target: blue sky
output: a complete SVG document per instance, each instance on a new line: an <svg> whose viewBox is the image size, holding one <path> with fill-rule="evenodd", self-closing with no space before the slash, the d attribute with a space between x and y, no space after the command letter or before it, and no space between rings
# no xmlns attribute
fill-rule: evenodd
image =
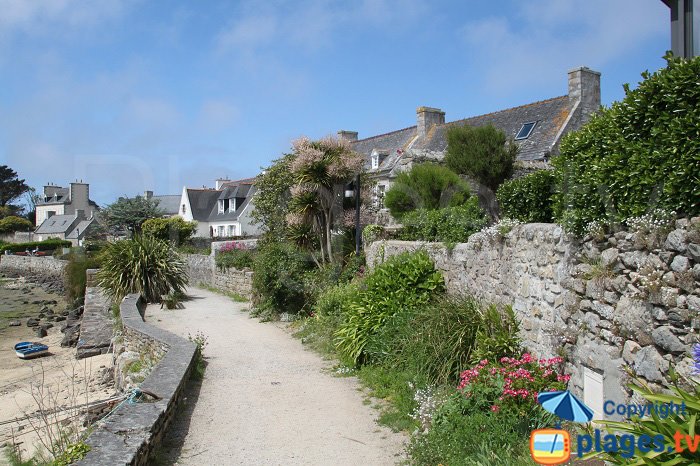
<svg viewBox="0 0 700 466"><path fill-rule="evenodd" d="M254 175L289 148L291 140L301 135L317 138L341 129L358 131L361 138L413 125L417 106L441 107L450 121L566 94L566 71L581 64L602 72L602 98L605 105L623 97L622 83L637 84L642 71L662 68L664 52L670 47L669 14L661 0L455 0L272 0L268 1L82 0L0 0L0 163L10 165L34 187L80 179L90 182L92 198L102 205L152 188L158 194L179 194L183 186L211 186L216 177L240 178Z"/></svg>

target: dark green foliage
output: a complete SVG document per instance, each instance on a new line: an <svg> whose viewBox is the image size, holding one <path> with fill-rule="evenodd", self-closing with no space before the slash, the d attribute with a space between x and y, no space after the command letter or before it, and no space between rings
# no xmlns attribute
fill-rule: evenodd
<svg viewBox="0 0 700 466"><path fill-rule="evenodd" d="M517 335L518 327L510 308L506 308L501 314L494 305L486 306L472 297L460 297L444 296L419 309L412 318L407 320L397 332L394 339L388 343L389 349L388 364L418 374L432 384L445 384L454 385L458 381L460 372L478 360L489 357L517 356L520 351L520 342Z"/></svg>
<svg viewBox="0 0 700 466"><path fill-rule="evenodd" d="M69 302L73 302L79 299L84 299L86 286L86 270L99 268L100 264L97 258L86 255L85 251L79 249L71 251L67 257L68 261L64 278L66 291Z"/></svg>
<svg viewBox="0 0 700 466"><path fill-rule="evenodd" d="M219 252L215 257L215 264L221 269L235 268L236 269L245 269L252 268L254 261L254 254L252 250L238 249L232 249L227 251Z"/></svg>
<svg viewBox="0 0 700 466"><path fill-rule="evenodd" d="M14 253L19 252L32 251L36 250L41 251L52 251L61 248L66 248L71 247L71 241L61 240L54 238L39 242L31 242L7 244L0 248L0 253L4 253L6 250Z"/></svg>
<svg viewBox="0 0 700 466"><path fill-rule="evenodd" d="M488 220L482 209L478 205L477 197L472 197L464 205L436 210L418 210L405 214L402 219L403 227L400 233L401 239L412 241L426 241L452 243L466 242L470 235L480 230L487 225Z"/></svg>
<svg viewBox="0 0 700 466"><path fill-rule="evenodd" d="M598 113L581 130L568 134L561 145L561 155L554 159L558 188L555 197L555 219L569 230L581 234L589 222L615 223L630 217L639 216L655 208L677 211L679 215L691 216L700 214L700 86L697 81L700 74L700 58L688 60L667 57L669 66L652 74L646 72L642 74L644 79L635 90L626 89L626 97Z"/></svg>
<svg viewBox="0 0 700 466"><path fill-rule="evenodd" d="M256 306L278 312L298 313L306 304L305 280L305 274L313 268L313 263L309 261L306 255L290 244L277 242L260 243L253 265L253 283L254 299Z"/></svg>
<svg viewBox="0 0 700 466"><path fill-rule="evenodd" d="M391 258L374 269L365 279L364 288L355 301L351 304L345 320L336 333L336 343L339 353L344 359L353 364L365 363L370 361L372 357L380 357L384 343L377 335L383 331L387 322L399 315L406 314L426 303L436 294L444 290L444 284L441 274L435 270L431 260L425 250L414 253L405 253ZM366 352L368 345L372 351L371 355Z"/></svg>
<svg viewBox="0 0 700 466"><path fill-rule="evenodd" d="M188 241L192 236L196 230L197 222L188 222L180 217L171 217L169 218L152 218L145 220L141 226L143 234L149 235L162 240L167 240L177 244L182 244Z"/></svg>
<svg viewBox="0 0 700 466"><path fill-rule="evenodd" d="M523 177L506 181L500 185L497 191L497 199L502 216L526 223L542 222L550 224L553 220L553 206L552 195L554 191L555 176L553 171L547 170L541 170Z"/></svg>
<svg viewBox="0 0 700 466"><path fill-rule="evenodd" d="M513 173L513 165L516 159L518 151L518 146L507 138L504 132L490 125L480 127L464 126L451 126L447 132L447 150L445 156L445 162L450 169L459 174L468 176L494 191L504 181L510 178Z"/></svg>
<svg viewBox="0 0 700 466"><path fill-rule="evenodd" d="M99 215L99 219L105 223L109 229L116 232L123 230L128 230L134 232L140 232L141 226L147 219L163 217L163 212L159 205L159 201L155 199L149 199L141 196L137 196L133 198L122 197L102 210Z"/></svg>
<svg viewBox="0 0 700 466"><path fill-rule="evenodd" d="M470 186L455 173L446 167L430 163L423 163L412 167L411 171L400 173L386 194L384 202L393 217L400 218L404 213L420 209L432 210L452 206L458 206L464 204L470 197Z"/></svg>
<svg viewBox="0 0 700 466"><path fill-rule="evenodd" d="M162 297L172 292L183 292L188 280L185 263L182 258L170 243L150 236L142 235L136 235L133 239L117 241L109 245L101 255L102 266L97 275L97 281L115 301L119 301L129 293L140 293L146 301L154 303L161 301Z"/></svg>
<svg viewBox="0 0 700 466"><path fill-rule="evenodd" d="M20 217L14 216L7 216L7 217L0 219L0 234L13 233L18 231L23 232L30 231L34 229L33 223L26 219Z"/></svg>
<svg viewBox="0 0 700 466"><path fill-rule="evenodd" d="M294 158L294 154L285 154L282 158L275 160L264 172L257 176L255 181L256 191L255 204L251 215L254 220L264 228L266 233L271 235L286 236L286 222L285 217L288 212L287 206L291 197L290 189L294 182L290 164Z"/></svg>
<svg viewBox="0 0 700 466"><path fill-rule="evenodd" d="M26 184L24 179L19 179L17 173L7 165L0 165L0 207L5 207L30 189Z"/></svg>

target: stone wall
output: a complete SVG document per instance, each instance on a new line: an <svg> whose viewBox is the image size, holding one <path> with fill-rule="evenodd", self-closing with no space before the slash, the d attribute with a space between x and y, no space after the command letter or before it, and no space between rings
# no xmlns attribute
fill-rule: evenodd
<svg viewBox="0 0 700 466"><path fill-rule="evenodd" d="M68 262L50 257L39 257L12 255L3 255L0 255L0 273L10 277L23 277L29 281L40 285L50 291L61 293L65 293L64 282L65 270Z"/></svg>
<svg viewBox="0 0 700 466"><path fill-rule="evenodd" d="M243 270L233 269L223 270L216 267L214 256L197 255L191 254L187 256L187 268L190 284L195 286L204 285L212 287L224 292L235 293L249 299L252 297L252 282L253 272L249 270Z"/></svg>
<svg viewBox="0 0 700 466"><path fill-rule="evenodd" d="M149 351L160 354L162 358L139 388L144 392L155 395L154 399L145 400L135 403L123 403L109 416L97 425L86 441L91 449L84 459L77 463L81 465L105 465L109 464L140 465L150 464L154 451L158 448L168 426L175 415L186 383L195 362L196 344L164 330L145 323L142 316L146 305L137 294L127 295L120 306L121 320L123 324L125 343L130 347L142 352Z"/></svg>
<svg viewBox="0 0 700 466"><path fill-rule="evenodd" d="M693 364L688 351L698 339L700 304L700 218L677 221L674 229L667 235L621 232L609 237L588 238L581 242L564 234L560 226L549 224L530 224L518 226L505 235L479 233L450 251L440 243L384 241L374 243L366 250L369 267L399 253L423 248L428 252L445 278L447 288L450 293L469 293L489 302L512 305L521 320L521 334L525 346L539 356L550 357L560 355L567 357L567 370L572 376L571 387L578 395L583 392L584 366L602 375L605 400L624 401L629 395L624 388L627 381L625 366L630 367L653 385L669 386L668 369L672 362L679 373L690 376Z"/></svg>

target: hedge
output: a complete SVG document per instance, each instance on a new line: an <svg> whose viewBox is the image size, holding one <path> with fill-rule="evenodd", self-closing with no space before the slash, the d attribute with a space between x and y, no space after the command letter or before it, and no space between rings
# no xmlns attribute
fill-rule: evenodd
<svg viewBox="0 0 700 466"><path fill-rule="evenodd" d="M700 57L688 60L667 56L668 66L652 74L646 72L642 74L644 79L634 91L625 86L626 98L602 110L578 131L568 134L562 142L560 156L553 159L557 181L557 192L554 196L555 219L568 230L581 234L589 223L596 221L610 224L641 215L652 209L660 208L676 212L682 216L700 215L700 92Z"/></svg>
<svg viewBox="0 0 700 466"><path fill-rule="evenodd" d="M450 244L466 242L470 235L482 229L488 222L483 210L478 205L477 197L472 197L465 205L435 210L418 210L405 214L402 219L403 227L399 234L401 239L409 241L419 241L442 242Z"/></svg>
<svg viewBox="0 0 700 466"><path fill-rule="evenodd" d="M0 248L0 253L4 253L5 251L9 251L13 253L20 252L39 250L40 251L48 251L66 247L71 247L72 243L69 241L57 239L54 238L39 242L27 242L23 243L7 244L1 247Z"/></svg>
<svg viewBox="0 0 700 466"><path fill-rule="evenodd" d="M520 221L524 223L537 222L549 223L553 221L553 208L552 195L554 191L555 174L550 170L541 170L522 177L504 182L498 189L496 195L502 216Z"/></svg>

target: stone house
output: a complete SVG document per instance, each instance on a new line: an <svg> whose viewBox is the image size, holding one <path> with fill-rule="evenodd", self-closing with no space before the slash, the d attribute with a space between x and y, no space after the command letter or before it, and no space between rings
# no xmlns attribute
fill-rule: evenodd
<svg viewBox="0 0 700 466"><path fill-rule="evenodd" d="M400 172L410 170L413 163L443 160L447 145L447 129L457 125L485 126L490 124L501 130L518 144L520 149L518 157L519 166L525 171L546 167L549 159L558 154L560 142L565 134L582 126L601 106L600 89L600 73L585 67L579 67L568 72L568 94L566 95L503 110L446 123L445 112L437 108L418 107L415 125L384 134L359 139L356 131L339 131L337 136L351 141L354 150L366 156L366 167L372 181L377 184L374 188L374 201L376 207L383 209L383 195Z"/></svg>
<svg viewBox="0 0 700 466"><path fill-rule="evenodd" d="M66 188L51 184L44 186L43 191L36 204L36 229L33 236L33 240L42 241L52 237L71 241L74 245L78 245L85 236L95 225L94 215L99 209L98 205L93 201L89 199L89 184L80 182L73 182Z"/></svg>
<svg viewBox="0 0 700 466"><path fill-rule="evenodd" d="M214 188L200 188L196 189L184 187L180 198L178 215L187 221L197 221L197 229L194 236L210 238L253 236L257 236L261 231L259 226L252 223L251 213L253 209L255 190L254 177L233 181L226 179L218 179Z"/></svg>

